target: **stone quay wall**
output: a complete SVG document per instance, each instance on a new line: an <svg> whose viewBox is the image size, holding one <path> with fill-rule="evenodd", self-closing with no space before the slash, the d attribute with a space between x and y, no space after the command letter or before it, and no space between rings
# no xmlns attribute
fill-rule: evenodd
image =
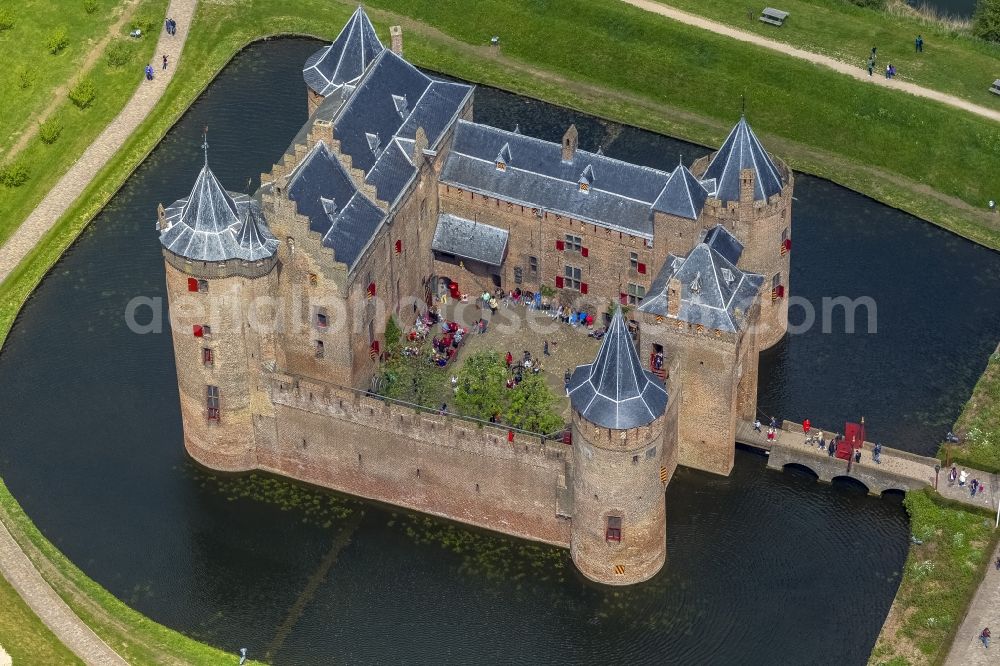
<svg viewBox="0 0 1000 666"><path fill-rule="evenodd" d="M257 439L257 468L331 489L527 539L568 547L570 543L571 490L567 487L572 455L570 446L519 433L508 442L508 430L388 402L317 381L277 375L270 386L277 436Z"/></svg>

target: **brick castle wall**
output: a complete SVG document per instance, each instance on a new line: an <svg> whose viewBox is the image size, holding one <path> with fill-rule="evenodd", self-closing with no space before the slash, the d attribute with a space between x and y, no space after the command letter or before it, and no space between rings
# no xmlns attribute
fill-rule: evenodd
<svg viewBox="0 0 1000 666"><path fill-rule="evenodd" d="M258 468L320 486L524 538L566 547L570 544L570 520L564 515L571 509L560 505L560 491L565 498L570 447L517 434L510 443L505 428L482 427L472 422L389 403L308 379L279 376L271 384L271 397L275 405L277 440L257 447Z"/></svg>

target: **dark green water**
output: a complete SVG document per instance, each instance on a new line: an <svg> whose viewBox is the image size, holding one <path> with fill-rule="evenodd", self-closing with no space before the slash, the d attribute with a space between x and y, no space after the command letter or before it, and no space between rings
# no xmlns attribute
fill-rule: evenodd
<svg viewBox="0 0 1000 666"><path fill-rule="evenodd" d="M216 477L193 467L183 451L170 335L134 335L124 326L124 305L136 295L163 297L163 269L154 225L156 204L186 194L200 165L200 128L209 124L212 169L231 190L270 167L305 119L305 93L299 69L317 43L305 40L276 40L247 48L220 76L47 277L22 312L0 356L0 473L39 528L83 570L119 597L159 622L229 650L245 645L259 658L271 648L276 664L397 662L482 663L864 663L892 600L906 551L907 520L899 504L858 494L853 488L817 485L807 478L764 470L764 458L740 450L733 475L725 479L680 468L668 491L668 562L663 572L647 584L624 590L597 587L580 579L563 551L488 534L264 477ZM915 220L820 180L798 178L792 289L819 299L831 289L879 285L879 333L868 337L806 332L767 356L761 394L768 409L792 417L808 414L816 424L843 419L864 404L867 414L911 415L913 451L957 413L985 359L1000 321L994 293L1000 258ZM666 167L703 153L703 149L492 91L478 91L476 119L558 140L569 121L577 122L585 149L602 143L611 155Z"/></svg>

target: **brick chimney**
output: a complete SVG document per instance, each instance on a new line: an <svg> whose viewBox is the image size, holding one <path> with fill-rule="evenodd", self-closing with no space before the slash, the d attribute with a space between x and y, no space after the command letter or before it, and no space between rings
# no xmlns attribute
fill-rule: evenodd
<svg viewBox="0 0 1000 666"><path fill-rule="evenodd" d="M740 173L740 202L752 202L754 199L754 183L755 173L753 169L743 169Z"/></svg>
<svg viewBox="0 0 1000 666"><path fill-rule="evenodd" d="M423 151L427 149L429 144L426 133L422 126L418 126L415 136L412 159L413 164L419 167L422 163L424 158Z"/></svg>
<svg viewBox="0 0 1000 666"><path fill-rule="evenodd" d="M672 317L677 317L679 312L681 293L681 282L675 277L668 280L667 293L667 298L668 302L667 307L668 315Z"/></svg>
<svg viewBox="0 0 1000 666"><path fill-rule="evenodd" d="M403 49L402 40L402 29L400 25L390 26L391 46L390 45L391 51L397 55L402 56Z"/></svg>
<svg viewBox="0 0 1000 666"><path fill-rule="evenodd" d="M572 162L578 145L578 132L574 123L570 126L564 135L562 143L562 161L567 162Z"/></svg>

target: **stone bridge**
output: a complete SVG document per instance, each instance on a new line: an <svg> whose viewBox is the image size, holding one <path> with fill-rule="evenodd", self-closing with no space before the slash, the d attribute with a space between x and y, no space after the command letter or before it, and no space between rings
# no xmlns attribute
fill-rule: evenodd
<svg viewBox="0 0 1000 666"><path fill-rule="evenodd" d="M790 467L803 468L815 474L820 481L830 482L838 478L850 478L864 485L870 494L880 495L887 491L909 491L935 485L936 465L940 465L938 460L883 446L879 464L875 463L872 456L873 443L864 442L861 462L847 461L834 457L830 457L825 449L821 450L815 444L806 444L806 437L800 424L783 421L774 441L766 439L766 428L759 434L750 422L737 423L737 442L749 446L769 451L768 468L781 470ZM824 429L826 439L836 431Z"/></svg>

